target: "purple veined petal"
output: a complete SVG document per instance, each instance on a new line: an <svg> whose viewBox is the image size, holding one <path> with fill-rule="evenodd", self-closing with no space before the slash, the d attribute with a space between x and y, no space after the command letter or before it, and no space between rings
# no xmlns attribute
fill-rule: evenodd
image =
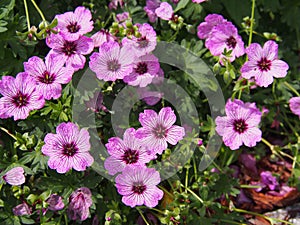
<svg viewBox="0 0 300 225"><path fill-rule="evenodd" d="M62 139L67 140L73 141L75 136L76 137L79 133L79 129L77 125L70 122L66 123L62 123L57 126L56 131L57 135L59 135Z"/></svg>
<svg viewBox="0 0 300 225"><path fill-rule="evenodd" d="M258 67L256 62L252 61L249 61L247 62L242 66L240 72L241 70L241 75L243 78L250 79L252 77L256 77L259 72L260 74L260 71Z"/></svg>
<svg viewBox="0 0 300 225"><path fill-rule="evenodd" d="M225 128L229 126L227 125L231 124L228 122L228 118L227 117L223 117L219 116L216 119L216 128L215 128L217 133L222 136L225 134Z"/></svg>
<svg viewBox="0 0 300 225"><path fill-rule="evenodd" d="M93 157L87 152L81 152L73 156L71 160L74 162L72 162L73 166L72 166L75 170L79 171L83 171L87 169L85 168L88 167L92 165L94 161Z"/></svg>
<svg viewBox="0 0 300 225"><path fill-rule="evenodd" d="M76 144L77 146L80 150L80 152L87 152L89 151L91 147L90 142L89 143L90 137L89 132L85 129L81 129L77 135L76 140Z"/></svg>
<svg viewBox="0 0 300 225"><path fill-rule="evenodd" d="M261 140L262 134L261 130L256 127L254 127L249 129L244 133L240 135L242 135L241 139L242 138L245 145L249 147L253 147L256 146L257 142L260 142Z"/></svg>
<svg viewBox="0 0 300 225"><path fill-rule="evenodd" d="M3 178L8 184L17 186L18 185L23 185L21 184L25 183L24 169L21 167L17 167L13 168L4 174Z"/></svg>
<svg viewBox="0 0 300 225"><path fill-rule="evenodd" d="M144 110L144 112L139 114L139 121L143 127L155 128L157 124L158 118L158 117L157 113L153 110Z"/></svg>
<svg viewBox="0 0 300 225"><path fill-rule="evenodd" d="M243 142L240 135L235 133L234 132L233 130L229 129L227 129L227 135L225 136L223 136L223 140L225 145L229 147L230 147L231 150L237 150L243 143Z"/></svg>
<svg viewBox="0 0 300 225"><path fill-rule="evenodd" d="M51 194L49 198L45 201L48 203L48 209L54 211L62 210L64 207L65 206L62 200L62 197L56 194Z"/></svg>
<svg viewBox="0 0 300 225"><path fill-rule="evenodd" d="M172 18L173 12L172 6L168 3L166 2L162 2L158 8L156 9L155 10L156 15L160 18L164 20L170 20Z"/></svg>
<svg viewBox="0 0 300 225"><path fill-rule="evenodd" d="M76 41L77 47L78 54L79 53L84 55L89 54L93 51L94 45L93 41L92 39L88 37L83 36Z"/></svg>
<svg viewBox="0 0 300 225"><path fill-rule="evenodd" d="M113 156L120 157L123 155L125 148L126 150L126 146L123 141L123 140L117 137L113 137L109 139L107 144L105 144L105 148L106 147L109 154Z"/></svg>
<svg viewBox="0 0 300 225"><path fill-rule="evenodd" d="M143 205L144 203L144 198L137 195L132 194L132 195L123 196L122 198L122 202L126 205L127 205L133 208L133 207Z"/></svg>
<svg viewBox="0 0 300 225"><path fill-rule="evenodd" d="M72 167L71 163L73 162L71 161L70 161L68 157L64 156L61 156L57 154L55 157L54 155L50 156L50 157L48 161L48 165L51 169L55 169L57 172L62 174L68 172Z"/></svg>
<svg viewBox="0 0 300 225"><path fill-rule="evenodd" d="M47 84L49 85L45 84L42 83L36 87L36 90L43 95L43 96L46 100L50 100L51 98L56 99L57 99L61 96L62 88L61 84L57 83Z"/></svg>
<svg viewBox="0 0 300 225"><path fill-rule="evenodd" d="M153 188L149 190L149 188L144 194L145 198L144 203L146 206L151 208L155 207L158 203L159 200L161 200L164 194L163 191L156 187Z"/></svg>
<svg viewBox="0 0 300 225"><path fill-rule="evenodd" d="M166 128L170 128L176 121L176 116L173 110L169 107L165 107L161 109L158 115L158 122L159 124L163 124Z"/></svg>
<svg viewBox="0 0 300 225"><path fill-rule="evenodd" d="M31 213L31 209L25 202L16 206L12 209L14 215L16 216L31 215L32 211Z"/></svg>
<svg viewBox="0 0 300 225"><path fill-rule="evenodd" d="M14 83L15 78L11 76L4 76L3 76L1 81L0 79L0 94L4 96L11 96L15 95L18 91Z"/></svg>
<svg viewBox="0 0 300 225"><path fill-rule="evenodd" d="M118 173L118 172L122 172L126 165L122 160L118 159L113 156L111 156L107 158L106 159L104 162L104 166L106 170L107 170L109 175L114 175Z"/></svg>
<svg viewBox="0 0 300 225"><path fill-rule="evenodd" d="M47 71L45 64L42 59L36 56L32 56L34 57L29 58L28 62L24 62L24 68L25 72L29 74L31 76L36 78L38 77L46 71Z"/></svg>
<svg viewBox="0 0 300 225"><path fill-rule="evenodd" d="M285 62L281 60L277 60L277 59L273 61L272 60L272 65L270 70L269 73L272 73L273 77L280 78L285 77L287 75L287 71L289 68L288 64Z"/></svg>
<svg viewBox="0 0 300 225"><path fill-rule="evenodd" d="M24 72L20 72L16 77L14 82L17 89L21 91L21 92L25 94L29 94L30 95L33 91L34 93L35 87L35 82L32 77L30 77L28 73Z"/></svg>
<svg viewBox="0 0 300 225"><path fill-rule="evenodd" d="M167 134L166 141L170 143L171 145L175 145L179 142L178 141L182 140L185 135L185 133L184 128L176 125L172 126L172 127L168 129Z"/></svg>
<svg viewBox="0 0 300 225"><path fill-rule="evenodd" d="M273 81L274 80L272 75L269 70L268 72L262 72L258 73L258 75L259 76L255 77L256 84L261 87L268 87Z"/></svg>
<svg viewBox="0 0 300 225"><path fill-rule="evenodd" d="M276 42L271 40L270 40L266 42L263 47L263 56L267 59L272 61L276 59L277 59L278 51L278 46Z"/></svg>
<svg viewBox="0 0 300 225"><path fill-rule="evenodd" d="M71 67L75 70L73 71L77 71L83 68L84 68L85 62L86 62L86 58L82 55L76 54L72 55L71 55L66 62L66 66L69 67Z"/></svg>
<svg viewBox="0 0 300 225"><path fill-rule="evenodd" d="M289 105L290 109L294 114L299 116L300 118L300 97L292 97L289 101Z"/></svg>
<svg viewBox="0 0 300 225"><path fill-rule="evenodd" d="M259 44L257 43L252 43L249 47L245 48L247 49L245 50L248 56L249 61L256 61L256 62L260 60L263 56L263 50Z"/></svg>

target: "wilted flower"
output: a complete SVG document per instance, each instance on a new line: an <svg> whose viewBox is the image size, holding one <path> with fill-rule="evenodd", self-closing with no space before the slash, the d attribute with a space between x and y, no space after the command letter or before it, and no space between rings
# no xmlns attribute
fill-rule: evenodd
<svg viewBox="0 0 300 225"><path fill-rule="evenodd" d="M92 204L92 197L91 199L92 194L90 190L91 189L85 188L87 187L82 187L73 192L69 198L68 215L71 220L75 220L79 219L79 220L83 221L87 219L89 215L89 208Z"/></svg>
<svg viewBox="0 0 300 225"><path fill-rule="evenodd" d="M273 81L273 77L277 78L281 78L286 76L289 67L287 63L283 61L278 59L278 45L274 41L270 40L265 43L263 47L256 43L252 43L246 50L248 57L249 61L244 64L241 69L241 76L247 79L254 77L255 81L258 86L265 87L269 86Z"/></svg>
<svg viewBox="0 0 300 225"><path fill-rule="evenodd" d="M229 99L226 104L225 111L227 115L222 117L218 116L216 119L216 130L219 135L223 137L224 144L232 150L236 150L243 144L249 147L255 146L257 142L261 141L262 132L258 127L261 120L261 116L262 114L259 110L255 105L255 103L245 103L240 100L236 100L232 101Z"/></svg>
<svg viewBox="0 0 300 225"><path fill-rule="evenodd" d="M24 169L21 167L15 167L4 174L3 178L5 181L6 182L11 185L23 185L21 184L25 183Z"/></svg>
<svg viewBox="0 0 300 225"><path fill-rule="evenodd" d="M156 153L161 154L168 147L167 142L175 146L178 142L178 141L182 140L185 134L184 128L176 125L172 125L176 122L176 116L173 110L169 107L165 107L160 110L159 115L153 110L144 110L144 112L139 114L139 121L143 127L137 130L136 137L140 138L142 143L146 146L154 150Z"/></svg>
<svg viewBox="0 0 300 225"><path fill-rule="evenodd" d="M49 198L45 201L48 203L48 209L54 211L62 210L64 208L64 204L62 200L62 197L56 194L51 194Z"/></svg>
<svg viewBox="0 0 300 225"><path fill-rule="evenodd" d="M126 166L123 172L116 177L116 186L119 194L123 195L122 200L123 203L129 206L134 207L138 205L145 205L149 207L155 207L158 203L158 201L162 199L163 195L163 191L156 187L160 182L160 176L158 172L154 168L150 168L139 166Z"/></svg>
<svg viewBox="0 0 300 225"><path fill-rule="evenodd" d="M28 61L24 63L24 68L27 73L34 78L37 84L36 89L43 95L45 99L50 100L51 98L56 99L61 96L62 88L61 84L65 84L69 82L72 78L74 70L70 67L64 67L64 61L60 61L56 57L49 55L45 60L45 64L41 58L35 56L31 57Z"/></svg>
<svg viewBox="0 0 300 225"><path fill-rule="evenodd" d="M153 78L158 74L160 67L158 60L158 58L151 54L147 54L138 58L133 64L134 65L132 73L129 75L124 77L123 81L129 84L129 85L136 86L144 87L151 83Z"/></svg>
<svg viewBox="0 0 300 225"><path fill-rule="evenodd" d="M229 59L228 57L227 57L231 62L235 60L235 58L242 56L245 52L244 48L244 44L241 37L238 35L238 31L236 27L230 22L224 22L222 23L217 25L213 27L211 32L208 38L205 43L205 45L210 51L214 56L221 56L222 59L226 56L222 55L225 49L227 52L231 51Z"/></svg>
<svg viewBox="0 0 300 225"><path fill-rule="evenodd" d="M86 170L86 167L91 166L94 160L89 152L90 148L90 143L89 141L90 137L88 131L84 129L80 129L76 124L70 122L66 123L62 123L56 127L56 134L51 133L46 135L44 140L45 144L42 148L43 154L50 157L48 161L48 165L51 169L55 169L59 173L66 173L72 168L78 171L82 171Z"/></svg>
<svg viewBox="0 0 300 225"><path fill-rule="evenodd" d="M148 17L150 22L153 23L156 21L157 17L156 12L155 14L155 10L160 6L161 1L159 0L146 0L146 7L145 5L144 9Z"/></svg>
<svg viewBox="0 0 300 225"><path fill-rule="evenodd" d="M45 103L44 99L40 92L36 90L36 84L32 77L30 77L27 73L23 72L18 74L15 78L11 76L3 76L0 82L0 93L3 97L0 100L0 118L5 119L13 116L14 120L25 119L29 116L30 111L42 108Z"/></svg>
<svg viewBox="0 0 300 225"><path fill-rule="evenodd" d="M94 48L94 43L92 39L88 37L82 36L80 36L78 40L72 41L68 41L64 39L62 35L58 34L53 34L48 37L46 41L46 42L49 47L52 48L48 54L49 58L49 55L53 55L57 57L56 61L61 61L65 63L67 67L71 67L76 71L83 68L85 64L86 60L85 56L84 55L90 54Z"/></svg>
<svg viewBox="0 0 300 225"><path fill-rule="evenodd" d="M172 7L169 3L165 2L162 2L159 7L155 10L156 15L160 18L164 20L171 20L171 19L173 15L173 11Z"/></svg>
<svg viewBox="0 0 300 225"><path fill-rule="evenodd" d="M16 216L31 215L31 209L28 205L27 203L23 202L23 203L16 206L12 209L14 215Z"/></svg>
<svg viewBox="0 0 300 225"><path fill-rule="evenodd" d="M272 191L276 189L276 187L280 184L277 181L276 177L274 177L270 171L264 171L260 173L261 184L262 183L265 187L269 187L267 188Z"/></svg>
<svg viewBox="0 0 300 225"><path fill-rule="evenodd" d="M57 27L58 28L60 33L64 38L65 40L70 41L74 41L79 39L79 37L93 30L93 25L92 16L90 11L84 7L81 6L76 8L74 12L67 12L63 14L57 15L56 16L58 22Z"/></svg>
<svg viewBox="0 0 300 225"><path fill-rule="evenodd" d="M294 114L299 116L300 119L300 97L292 97L289 101L289 105L290 109Z"/></svg>
<svg viewBox="0 0 300 225"><path fill-rule="evenodd" d="M147 163L154 158L154 157L148 149L141 145L139 139L135 138L136 130L133 128L128 128L124 134L123 140L117 137L113 137L109 139L107 144L105 145L110 156L105 160L104 165L105 169L107 169L110 175L114 175L119 172L122 172L123 170L128 164L133 165L138 165L145 166L145 163Z"/></svg>
<svg viewBox="0 0 300 225"><path fill-rule="evenodd" d="M95 52L91 55L89 65L90 69L95 72L98 79L106 81L114 81L118 79L122 79L131 73L133 68L133 64L135 57L134 53L127 48L126 46L122 47L116 42L110 42L100 45L99 52Z"/></svg>

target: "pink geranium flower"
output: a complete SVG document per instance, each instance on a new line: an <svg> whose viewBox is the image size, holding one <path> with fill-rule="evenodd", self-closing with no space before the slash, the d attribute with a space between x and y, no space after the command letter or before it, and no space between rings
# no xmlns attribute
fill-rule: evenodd
<svg viewBox="0 0 300 225"><path fill-rule="evenodd" d="M167 142L175 146L178 142L178 141L182 140L185 134L184 128L176 125L172 125L176 122L176 116L173 110L169 107L165 107L160 110L159 115L153 110L144 110L144 112L139 114L139 121L143 127L137 130L136 136L141 139L141 143L142 143L149 148L154 150L156 153L161 154L168 147Z"/></svg>
<svg viewBox="0 0 300 225"><path fill-rule="evenodd" d="M70 122L66 123L61 123L56 129L56 134L51 133L46 135L44 140L45 144L42 148L43 154L50 157L48 161L48 165L51 169L55 169L59 173L66 173L72 168L78 171L82 171L86 170L86 167L91 166L94 160L89 152L90 148L89 135L88 131L84 129L79 130L79 127L75 124Z"/></svg>
<svg viewBox="0 0 300 225"><path fill-rule="evenodd" d="M64 38L65 40L70 41L75 41L79 39L79 37L93 30L93 25L92 16L90 11L84 7L81 6L76 8L74 12L68 12L56 16L58 22L57 27L58 28L60 33Z"/></svg>
<svg viewBox="0 0 300 225"><path fill-rule="evenodd" d="M123 45L128 47L132 49L136 55L138 57L151 53L155 48L157 44L156 37L156 33L152 26L150 24L144 23L146 24L139 25L139 26L138 30L141 35L142 36L138 38L134 37L132 39L124 38L123 37L122 43Z"/></svg>
<svg viewBox="0 0 300 225"><path fill-rule="evenodd" d="M258 86L265 87L269 86L273 81L273 77L277 78L281 78L286 76L289 67L287 63L283 61L278 59L278 45L274 41L270 40L265 43L262 49L258 43L252 43L246 50L248 57L249 61L244 64L241 69L242 77L249 79L254 77L255 81Z"/></svg>
<svg viewBox="0 0 300 225"><path fill-rule="evenodd" d="M51 98L56 99L61 96L62 86L61 84L65 84L69 82L72 78L74 70L70 67L64 67L64 62L53 56L48 56L45 60L45 64L39 57L33 56L28 61L24 63L24 68L27 73L34 78L37 84L36 89L43 95L45 99L50 100Z"/></svg>
<svg viewBox="0 0 300 225"><path fill-rule="evenodd" d="M300 97L292 97L289 101L289 106L291 110L294 114L299 116L300 119Z"/></svg>
<svg viewBox="0 0 300 225"><path fill-rule="evenodd" d="M19 185L23 185L21 184L25 183L24 169L21 167L15 167L4 174L3 178L8 184L16 186Z"/></svg>
<svg viewBox="0 0 300 225"><path fill-rule="evenodd" d="M160 67L158 60L158 58L153 55L149 54L139 57L139 59L134 62L134 67L132 73L124 78L123 80L130 85L144 87L151 83L153 78L158 74Z"/></svg>
<svg viewBox="0 0 300 225"><path fill-rule="evenodd" d="M154 169L140 166L127 166L123 171L123 172L116 177L116 186L119 194L123 195L122 200L123 203L131 207L134 207L138 205L145 205L149 207L155 207L158 203L158 201L162 199L163 195L163 191L156 187L160 182L160 176L158 172Z"/></svg>
<svg viewBox="0 0 300 225"><path fill-rule="evenodd" d="M16 216L31 215L32 211L32 210L28 205L27 203L23 202L23 203L16 206L12 209L14 215Z"/></svg>
<svg viewBox="0 0 300 225"><path fill-rule="evenodd" d="M98 79L106 81L114 81L118 79L122 79L131 73L133 68L133 63L135 59L135 54L131 51L126 46L122 47L116 42L110 42L100 45L99 52L95 52L91 55L89 65L90 69L95 72Z"/></svg>
<svg viewBox="0 0 300 225"><path fill-rule="evenodd" d="M29 115L30 111L42 108L45 104L45 100L40 92L36 90L36 84L32 77L30 77L27 73L23 72L18 74L15 78L11 76L3 76L0 82L0 93L3 97L0 100L0 118L5 119L13 116L15 120L26 119Z"/></svg>
<svg viewBox="0 0 300 225"><path fill-rule="evenodd" d="M62 200L62 197L56 194L51 194L49 198L45 201L48 203L48 207L47 209L54 211L62 210L64 207L65 206Z"/></svg>
<svg viewBox="0 0 300 225"><path fill-rule="evenodd" d="M80 36L78 40L73 41L69 41L65 40L63 36L58 34L52 34L47 40L46 42L49 47L52 48L48 54L48 57L53 54L56 58L57 57L56 61L61 61L65 63L67 67L71 67L76 71L83 68L85 64L86 60L85 56L83 56L89 54L93 51L94 47L94 44L92 39L84 36Z"/></svg>
<svg viewBox="0 0 300 225"><path fill-rule="evenodd" d="M171 19L173 15L173 11L172 7L169 3L165 2L162 2L159 7L155 10L156 15L160 18L164 20L171 20Z"/></svg>
<svg viewBox="0 0 300 225"><path fill-rule="evenodd" d="M205 45L210 51L214 56L221 56L222 58L226 57L221 54L223 53L225 49L227 52L232 51L230 55L229 59L231 62L235 60L235 58L242 56L245 52L244 48L244 44L241 37L238 35L238 31L236 27L230 22L224 22L222 23L217 25L213 27L211 32L208 38L205 43Z"/></svg>
<svg viewBox="0 0 300 225"><path fill-rule="evenodd" d="M210 14L205 17L205 22L202 22L197 28L197 34L200 39L205 39L209 37L213 28L217 25L227 21L227 20L224 19L223 16L222 16L218 14Z"/></svg>
<svg viewBox="0 0 300 225"><path fill-rule="evenodd" d="M75 220L79 219L79 220L83 221L87 219L89 215L89 208L92 204L92 194L89 188L83 187L82 187L73 192L69 198L69 202L68 211L67 210L68 215L71 220Z"/></svg>
<svg viewBox="0 0 300 225"><path fill-rule="evenodd" d="M104 165L105 169L107 169L110 175L114 175L119 172L122 172L126 165L140 165L145 166L145 163L147 163L154 158L154 157L148 149L141 145L140 141L135 136L136 132L134 128L128 128L124 134L123 140L117 137L110 138L107 144L105 145L110 156L105 160Z"/></svg>
<svg viewBox="0 0 300 225"><path fill-rule="evenodd" d="M236 150L243 144L249 147L255 146L257 142L261 141L262 131L258 128L259 122L260 124L262 114L259 109L255 105L255 103L245 103L240 100L236 100L232 101L229 99L226 104L225 111L227 115L222 117L218 116L216 119L216 130L219 135L223 137L224 144L232 150Z"/></svg>

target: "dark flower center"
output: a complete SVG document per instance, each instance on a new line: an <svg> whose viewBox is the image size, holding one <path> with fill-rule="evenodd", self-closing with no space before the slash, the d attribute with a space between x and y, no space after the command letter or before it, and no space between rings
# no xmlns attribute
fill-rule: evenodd
<svg viewBox="0 0 300 225"><path fill-rule="evenodd" d="M166 128L161 125L158 125L157 127L153 129L153 133L155 137L161 139L166 137Z"/></svg>
<svg viewBox="0 0 300 225"><path fill-rule="evenodd" d="M24 94L19 91L13 98L13 101L12 101L15 106L19 108L25 106L29 103L28 100L28 95L26 94Z"/></svg>
<svg viewBox="0 0 300 225"><path fill-rule="evenodd" d="M234 49L235 48L237 43L236 39L232 36L231 36L225 41L227 42L225 42L228 47Z"/></svg>
<svg viewBox="0 0 300 225"><path fill-rule="evenodd" d="M135 72L139 74L140 75L145 74L148 70L148 68L147 63L143 62L139 62L141 63L138 63L137 68L136 67Z"/></svg>
<svg viewBox="0 0 300 225"><path fill-rule="evenodd" d="M271 61L267 59L264 57L262 58L261 58L260 62L259 60L257 64L260 70L263 71L269 71L271 66Z"/></svg>
<svg viewBox="0 0 300 225"><path fill-rule="evenodd" d="M133 183L132 191L136 194L144 194L142 193L146 190L146 186L141 183L135 183L134 185Z"/></svg>
<svg viewBox="0 0 300 225"><path fill-rule="evenodd" d="M38 80L42 83L48 84L52 84L53 83L55 79L55 75L53 74L51 74L47 71L46 71L41 75L43 76L38 77Z"/></svg>
<svg viewBox="0 0 300 225"><path fill-rule="evenodd" d="M81 27L79 26L77 22L71 22L67 27L67 28L70 33L74 33L78 32Z"/></svg>
<svg viewBox="0 0 300 225"><path fill-rule="evenodd" d="M244 119L237 119L239 120L235 120L233 124L234 128L234 130L240 134L243 133L247 130L248 126L248 125L245 121Z"/></svg>
<svg viewBox="0 0 300 225"><path fill-rule="evenodd" d="M115 72L119 70L121 66L121 64L119 64L118 60L114 59L110 61L107 63L107 69L110 71Z"/></svg>
<svg viewBox="0 0 300 225"><path fill-rule="evenodd" d="M65 41L63 47L62 51L65 55L70 56L74 54L75 54L77 48L77 44L75 42Z"/></svg>
<svg viewBox="0 0 300 225"><path fill-rule="evenodd" d="M149 41L145 38L147 37L142 37L138 39L139 47L141 48L145 48L149 45Z"/></svg>
<svg viewBox="0 0 300 225"><path fill-rule="evenodd" d="M78 149L75 143L73 142L65 144L63 146L63 154L67 156L74 156L78 151Z"/></svg>
<svg viewBox="0 0 300 225"><path fill-rule="evenodd" d="M122 160L125 161L126 164L132 164L137 162L139 158L139 152L137 150L133 150L129 149L128 150L127 149L122 157Z"/></svg>

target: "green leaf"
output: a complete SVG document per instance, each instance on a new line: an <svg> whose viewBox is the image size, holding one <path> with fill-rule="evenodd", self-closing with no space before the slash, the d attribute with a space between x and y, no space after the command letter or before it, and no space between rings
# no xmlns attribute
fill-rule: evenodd
<svg viewBox="0 0 300 225"><path fill-rule="evenodd" d="M174 13L180 10L181 9L185 8L189 2L189 0L180 0L178 4L177 5L177 6L174 11Z"/></svg>

